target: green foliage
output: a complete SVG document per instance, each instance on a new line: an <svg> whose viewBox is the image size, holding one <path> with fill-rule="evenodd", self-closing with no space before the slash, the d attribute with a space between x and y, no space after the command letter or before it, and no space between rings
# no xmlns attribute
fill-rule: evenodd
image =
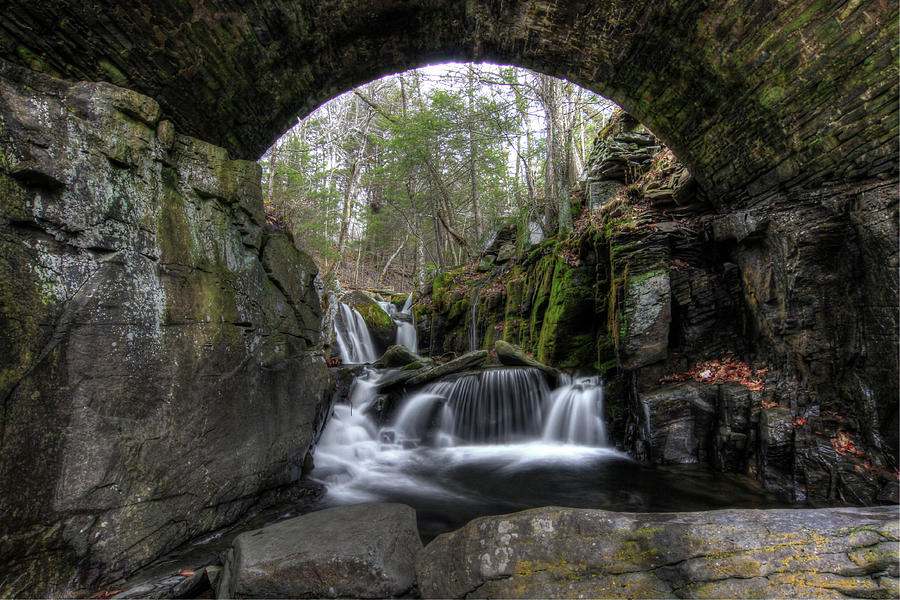
<svg viewBox="0 0 900 600"><path fill-rule="evenodd" d="M372 82L325 104L284 135L260 160L268 220L293 232L298 243L317 259L321 269L339 258L346 263L357 263L353 276L366 282L346 281L351 271L336 274L347 285L382 286L381 271L403 273L392 287L406 290L412 272L422 279L427 271L470 261L493 223L525 215L524 223L542 219L547 148L545 118L535 75L513 67L466 66L449 68L441 75L423 75L421 71L413 71ZM579 129L579 136L571 136L574 152L584 154L585 138L594 133L610 103L565 83L572 112L570 127ZM347 239L339 243L343 228Z"/></svg>

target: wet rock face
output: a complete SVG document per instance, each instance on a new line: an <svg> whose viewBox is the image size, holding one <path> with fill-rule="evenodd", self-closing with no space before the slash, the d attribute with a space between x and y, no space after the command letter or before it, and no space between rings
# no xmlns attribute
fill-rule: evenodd
<svg viewBox="0 0 900 600"><path fill-rule="evenodd" d="M236 156L254 159L296 119L331 97L378 76L442 59L473 59L528 67L580 83L618 102L674 149L709 193L756 196L778 188L896 172L897 6L887 1L842 5L796 0L788 4L727 0L698 3L649 0L639 2L576 0L560 4L534 0L512 2L437 0L425 4L405 1L361 2L346 0L278 2L225 0L214 7L171 0L132 3L127 11L77 3L53 4L14 0L0 26L0 58L74 79L111 81L156 98L181 131L227 148Z"/></svg>
<svg viewBox="0 0 900 600"><path fill-rule="evenodd" d="M0 596L40 595L123 575L188 539L227 524L299 477L303 461L321 423L331 379L317 352L321 307L312 286L317 269L283 234L265 230L257 164L231 160L225 150L177 133L152 99L108 84L71 84L4 65L0 69L0 395L3 411L0 463L0 510L4 520L0 547Z"/></svg>
<svg viewBox="0 0 900 600"><path fill-rule="evenodd" d="M896 506L860 509L780 510L727 510L695 513L641 514L546 507L508 515L476 519L455 532L438 536L417 558L418 585L423 598L573 598L645 598L852 597L893 598L898 592L898 527Z"/></svg>

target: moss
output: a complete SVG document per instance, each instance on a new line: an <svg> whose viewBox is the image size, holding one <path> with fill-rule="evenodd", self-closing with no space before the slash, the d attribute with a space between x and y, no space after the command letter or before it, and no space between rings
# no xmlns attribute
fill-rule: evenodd
<svg viewBox="0 0 900 600"><path fill-rule="evenodd" d="M53 322L57 307L54 297L44 292L44 284L29 267L34 260L16 237L2 233L0 240L0 343L4 347L3 360L0 364L0 397L5 398L16 384L33 365L45 341L46 333L40 324Z"/></svg>
<svg viewBox="0 0 900 600"><path fill-rule="evenodd" d="M451 320L459 318L469 313L471 309L471 301L470 297L464 297L451 303L446 317Z"/></svg>
<svg viewBox="0 0 900 600"><path fill-rule="evenodd" d="M546 310L538 338L537 360L557 366L576 368L590 368L594 365L595 347L595 334L593 325L594 309L594 296L591 284L594 280L592 269L584 267L571 267L563 260L557 259L554 268Z"/></svg>
<svg viewBox="0 0 900 600"><path fill-rule="evenodd" d="M414 317L417 323L422 319L430 316L433 312L433 307L423 304L419 304L417 305L413 305L412 309Z"/></svg>
<svg viewBox="0 0 900 600"><path fill-rule="evenodd" d="M442 304L445 300L446 294L451 287L454 280L458 274L458 270L447 270L435 274L432 283L432 298L436 306Z"/></svg>
<svg viewBox="0 0 900 600"><path fill-rule="evenodd" d="M13 178L5 174L0 174L0 217L12 220L23 221L28 221L31 217L31 212L28 207L28 203L30 196L26 188ZM2 152L0 152L0 159L2 159Z"/></svg>
<svg viewBox="0 0 900 600"><path fill-rule="evenodd" d="M389 330L393 329L393 322L389 315L378 305L374 302L369 304L359 305L355 307L363 318L369 328L373 330Z"/></svg>
<svg viewBox="0 0 900 600"><path fill-rule="evenodd" d="M533 276L529 278L529 287L532 291L531 311L529 319L528 335L531 340L538 340L543 326L543 322L552 289L553 276L556 260L555 254L541 257L533 272Z"/></svg>
<svg viewBox="0 0 900 600"><path fill-rule="evenodd" d="M127 87L129 83L128 78L114 65L109 61L105 59L99 59L98 65L109 79L110 82L122 87Z"/></svg>
<svg viewBox="0 0 900 600"><path fill-rule="evenodd" d="M393 304L399 309L403 307L409 295L410 294L399 293L395 294L390 294L389 301Z"/></svg>
<svg viewBox="0 0 900 600"><path fill-rule="evenodd" d="M32 70L43 72L58 77L62 76L57 70L50 67L46 61L40 56L21 44L16 45L16 54L21 61Z"/></svg>

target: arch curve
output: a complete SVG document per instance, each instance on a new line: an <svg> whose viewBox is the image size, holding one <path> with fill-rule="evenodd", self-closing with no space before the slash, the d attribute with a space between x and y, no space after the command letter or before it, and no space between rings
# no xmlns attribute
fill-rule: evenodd
<svg viewBox="0 0 900 600"><path fill-rule="evenodd" d="M213 7L204 2L141 1L126 9L117 5L36 3L16 0L0 28L0 54L3 58L69 78L108 80L156 98L181 131L225 147L236 157L254 159L297 119L341 92L382 75L445 60L484 60L526 67L568 79L612 99L649 126L686 162L706 192L731 200L789 188L897 171L897 4L884 0L860 3L797 1L788 3L760 0L686 2L675 0L622 1L474 0L465 3L452 0L299 0L278 2L224 0Z"/></svg>

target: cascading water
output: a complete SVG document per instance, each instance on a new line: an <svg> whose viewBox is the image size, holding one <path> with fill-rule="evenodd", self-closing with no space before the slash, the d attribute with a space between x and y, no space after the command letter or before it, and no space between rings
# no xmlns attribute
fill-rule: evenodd
<svg viewBox="0 0 900 600"><path fill-rule="evenodd" d="M412 291L408 296L402 308L398 311L392 302L379 301L378 303L392 319L397 327L396 344L405 346L414 353L418 352L417 343L417 337L412 310L412 303L413 295Z"/></svg>
<svg viewBox="0 0 900 600"><path fill-rule="evenodd" d="M335 321L335 331L341 359L345 363L372 363L378 358L374 343L365 321L360 313L341 301L339 311L342 327Z"/></svg>
<svg viewBox="0 0 900 600"><path fill-rule="evenodd" d="M630 511L698 510L741 506L760 507L777 505L758 491L733 480L723 484L719 473L714 481L699 473L646 468L608 445L603 416L603 381L599 378L560 377L560 385L551 391L541 370L526 368L498 368L450 376L429 384L400 401L389 424L377 421L379 380L385 372L367 367L351 386L348 402L336 405L315 452L315 467L310 475L327 486L321 506L387 501L407 503L417 510L420 532L426 539L454 529L476 517L550 505ZM402 312L409 310L409 298Z"/></svg>
<svg viewBox="0 0 900 600"><path fill-rule="evenodd" d="M602 416L603 400L603 387L599 378L587 378L573 381L553 392L550 409L543 432L543 440L597 446L602 446L607 444L604 420Z"/></svg>
<svg viewBox="0 0 900 600"><path fill-rule="evenodd" d="M486 513L516 502L495 491L479 489L495 478L501 489L530 472L546 470L579 471L601 462L628 460L623 454L602 446L602 434L585 435L575 415L588 417L592 423L602 420L597 389L601 384L600 378L570 381L552 392L541 370L526 368L500 368L453 376L430 384L401 401L391 422L379 427L370 409L375 405L379 373L370 369L354 383L349 405L337 405L316 451L314 476L327 485L329 502L337 504L377 500L404 501L429 514L452 520ZM565 416L557 423L556 413ZM551 431L545 424L555 423ZM598 401L588 407L591 398Z"/></svg>

